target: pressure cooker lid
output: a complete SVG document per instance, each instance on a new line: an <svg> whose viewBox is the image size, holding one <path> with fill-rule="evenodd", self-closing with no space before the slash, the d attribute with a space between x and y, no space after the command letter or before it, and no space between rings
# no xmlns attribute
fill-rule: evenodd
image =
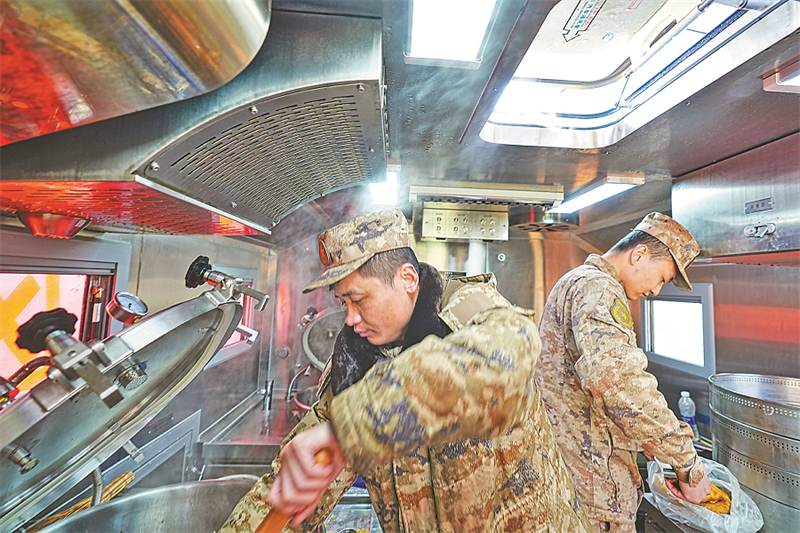
<svg viewBox="0 0 800 533"><path fill-rule="evenodd" d="M346 309L336 310L329 308L316 315L305 327L302 339L302 347L307 357L313 366L319 370L323 370L327 361L332 354L336 338L344 325L346 317Z"/></svg>
<svg viewBox="0 0 800 533"><path fill-rule="evenodd" d="M64 364L50 369L49 376L0 412L0 531L12 531L31 519L100 465L134 435L195 377L234 332L242 316L242 307L229 290L225 295L216 289L159 312L90 347L67 336L61 336L67 347L59 356ZM94 369L82 368L69 379L59 370L69 368L69 357L80 357L88 348L92 355L83 362Z"/></svg>

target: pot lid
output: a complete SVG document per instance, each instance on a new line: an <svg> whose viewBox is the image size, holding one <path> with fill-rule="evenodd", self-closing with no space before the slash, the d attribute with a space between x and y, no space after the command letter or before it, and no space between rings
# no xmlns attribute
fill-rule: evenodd
<svg viewBox="0 0 800 533"><path fill-rule="evenodd" d="M192 287L207 282L215 287L197 297L154 314L99 342L94 341L88 345L76 340L61 329L38 330L38 343L45 339L54 363L48 371L48 378L9 403L0 413L0 531L13 531L31 519L100 465L132 437L196 376L231 336L239 324L243 310L238 298L244 292L256 299L256 309L263 310L269 297L241 285L241 280L209 269L207 257L196 260L187 274L187 286Z"/></svg>
<svg viewBox="0 0 800 533"><path fill-rule="evenodd" d="M312 365L319 370L323 370L328 358L332 355L335 342L338 335L344 325L346 317L346 309L336 310L329 308L316 315L305 327L302 338L302 344L303 350Z"/></svg>

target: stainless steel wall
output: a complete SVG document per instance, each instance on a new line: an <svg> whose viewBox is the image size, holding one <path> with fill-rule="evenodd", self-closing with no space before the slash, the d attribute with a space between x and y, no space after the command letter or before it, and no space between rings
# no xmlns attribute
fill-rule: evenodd
<svg viewBox="0 0 800 533"><path fill-rule="evenodd" d="M274 380L273 396L277 398L285 397L292 377L309 362L302 349L302 338L303 330L300 324L309 307L313 307L319 312L331 308L339 309L341 305L328 289L320 289L304 295L301 291L323 271L319 258L317 235L304 240L279 254L277 263L273 326L268 373L267 379ZM320 373L312 368L309 375L300 377L295 386L301 388L316 385Z"/></svg>

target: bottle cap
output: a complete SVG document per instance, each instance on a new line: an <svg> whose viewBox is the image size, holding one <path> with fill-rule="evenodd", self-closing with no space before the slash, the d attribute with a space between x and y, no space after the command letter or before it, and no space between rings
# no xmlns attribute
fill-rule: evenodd
<svg viewBox="0 0 800 533"><path fill-rule="evenodd" d="M684 397L688 397L690 396L690 392L688 391L681 391L681 396Z"/></svg>

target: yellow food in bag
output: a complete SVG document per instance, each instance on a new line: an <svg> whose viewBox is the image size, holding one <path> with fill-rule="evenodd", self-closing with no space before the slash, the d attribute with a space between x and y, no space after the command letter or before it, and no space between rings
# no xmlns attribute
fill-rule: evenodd
<svg viewBox="0 0 800 533"><path fill-rule="evenodd" d="M711 484L711 492L700 504L701 506L718 514L729 514L731 506L731 499L726 493L715 485Z"/></svg>

